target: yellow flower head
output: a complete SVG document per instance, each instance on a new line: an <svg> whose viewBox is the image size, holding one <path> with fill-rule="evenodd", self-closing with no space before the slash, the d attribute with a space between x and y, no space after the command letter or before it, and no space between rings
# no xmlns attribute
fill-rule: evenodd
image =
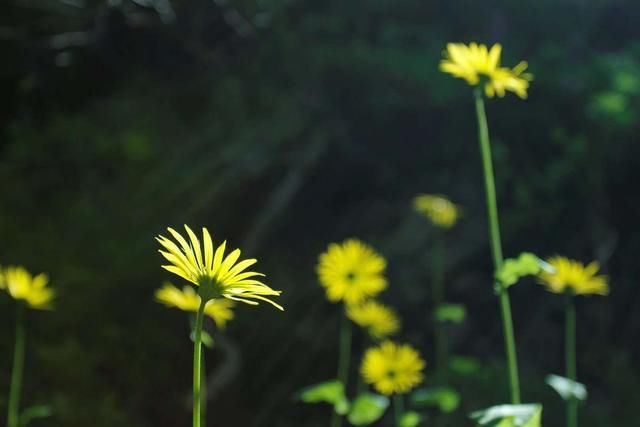
<svg viewBox="0 0 640 427"><path fill-rule="evenodd" d="M16 300L24 300L31 308L38 309L52 309L51 303L55 295L53 290L47 286L48 282L48 275L41 273L34 277L24 267L5 267L0 275L1 288L6 288L9 294Z"/></svg>
<svg viewBox="0 0 640 427"><path fill-rule="evenodd" d="M440 70L455 77L463 79L473 86L484 84L484 90L487 97L504 97L506 91L510 91L522 98L526 98L529 84L533 77L530 73L526 73L527 63L522 61L512 69L500 66L500 57L502 48L500 44L494 44L490 49L485 45L471 42L468 46L462 43L448 43L444 58L440 63Z"/></svg>
<svg viewBox="0 0 640 427"><path fill-rule="evenodd" d="M413 203L414 209L425 216L436 226L446 229L452 228L456 223L460 215L460 210L456 205L446 198L438 195L420 194L414 198Z"/></svg>
<svg viewBox="0 0 640 427"><path fill-rule="evenodd" d="M259 272L244 271L258 261L254 259L247 259L238 262L241 251L236 249L225 256L226 241L217 247L215 252L210 234L206 228L202 228L203 236L202 248L196 234L185 224L185 229L189 238L189 242L173 229L168 227L169 232L178 244L163 236L157 236L157 240L162 246L164 250L159 251L170 264L161 266L167 270L202 288L201 292L205 291L208 298L217 299L222 297L254 305L258 305L257 299L270 303L282 311L281 307L266 296L278 296L282 292L274 290L255 278L264 275Z"/></svg>
<svg viewBox="0 0 640 427"><path fill-rule="evenodd" d="M560 256L555 256L547 260L554 272L544 271L539 274L540 283L546 286L549 291L556 293L564 293L568 292L577 295L606 295L609 293L608 278L602 275L597 275L599 268L599 264L595 261L585 266L581 262L573 260Z"/></svg>
<svg viewBox="0 0 640 427"><path fill-rule="evenodd" d="M400 328L400 321L395 311L392 309L374 300L369 300L357 305L351 305L347 307L347 316L354 322L361 327L366 329L370 336L377 339L385 338L398 332Z"/></svg>
<svg viewBox="0 0 640 427"><path fill-rule="evenodd" d="M424 361L416 350L408 345L397 344L390 341L385 341L377 347L370 348L365 352L361 367L361 373L364 379L368 384L372 384L377 391L385 395L398 394L403 394L408 392L423 381Z"/></svg>
<svg viewBox="0 0 640 427"><path fill-rule="evenodd" d="M197 312L201 303L201 298L190 285L184 286L182 291L169 282L165 282L162 287L156 290L155 295L156 300L168 307L174 307L187 312ZM234 314L232 308L236 305L233 301L226 299L212 299L206 303L204 313L213 319L217 327L223 329L228 321L234 318Z"/></svg>
<svg viewBox="0 0 640 427"><path fill-rule="evenodd" d="M387 281L384 275L386 264L385 259L370 247L357 239L349 239L341 244L331 243L326 251L320 255L318 264L316 269L318 274L320 283L325 287L328 299L333 302L343 301L348 304L357 304L368 298L375 296L387 287Z"/></svg>

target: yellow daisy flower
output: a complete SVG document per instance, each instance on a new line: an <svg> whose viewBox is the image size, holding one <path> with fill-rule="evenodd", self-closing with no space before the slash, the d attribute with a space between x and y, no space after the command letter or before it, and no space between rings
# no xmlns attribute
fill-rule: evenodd
<svg viewBox="0 0 640 427"><path fill-rule="evenodd" d="M408 392L422 382L425 363L416 350L408 345L399 344L389 341L385 341L377 347L369 348L364 355L361 367L361 373L366 383L372 384L377 391L385 395L403 394Z"/></svg>
<svg viewBox="0 0 640 427"><path fill-rule="evenodd" d="M597 274L600 264L594 261L586 266L580 262L560 256L556 256L546 260L552 268L542 271L539 275L540 283L547 287L548 290L555 293L564 293L568 292L577 295L607 295L609 292L608 280L607 276Z"/></svg>
<svg viewBox="0 0 640 427"><path fill-rule="evenodd" d="M413 203L414 209L429 219L436 226L446 229L452 228L456 223L460 215L460 209L453 203L444 196L427 194L420 194L414 198Z"/></svg>
<svg viewBox="0 0 640 427"><path fill-rule="evenodd" d="M522 61L512 69L500 66L500 59L502 47L500 44L494 44L490 49L485 45L471 42L468 46L462 43L448 43L444 58L440 64L440 70L455 77L463 79L472 86L483 84L486 97L504 97L507 90L513 92L521 98L526 98L529 84L533 77L530 73L526 73L527 63Z"/></svg>
<svg viewBox="0 0 640 427"><path fill-rule="evenodd" d="M209 299L217 299L222 297L254 305L258 304L257 300L268 302L277 308L283 310L281 306L271 300L266 296L277 296L282 293L273 289L255 278L265 274L245 270L257 262L254 258L239 261L241 251L237 248L225 257L226 241L217 247L215 252L210 234L206 228L202 228L203 236L202 248L196 235L189 227L184 225L189 238L189 242L173 229L168 227L169 232L178 244L163 236L157 236L157 240L165 250L159 251L170 264L161 266L165 269L200 287L200 296Z"/></svg>
<svg viewBox="0 0 640 427"><path fill-rule="evenodd" d="M392 309L374 300L369 300L360 304L348 306L346 312L348 317L355 323L366 330L373 338L380 339L394 334L398 332L400 328L400 321L396 312Z"/></svg>
<svg viewBox="0 0 640 427"><path fill-rule="evenodd" d="M385 259L369 246L356 239L349 239L341 244L331 243L326 251L320 255L318 264L316 268L320 283L325 287L328 299L333 302L343 301L348 304L357 304L370 297L374 297L388 286L384 274L386 263Z"/></svg>
<svg viewBox="0 0 640 427"><path fill-rule="evenodd" d="M181 290L169 282L165 282L162 287L156 290L155 295L156 300L168 307L174 307L187 312L197 312L201 303L201 298L192 287L187 285ZM236 305L232 300L222 299L214 299L207 302L204 309L205 314L212 318L218 328L223 329L228 321L234 318L234 314L232 308Z"/></svg>
<svg viewBox="0 0 640 427"><path fill-rule="evenodd" d="M47 286L48 282L48 276L43 273L33 276L23 267L6 267L2 272L0 281L2 285L15 300L24 300L31 308L38 309L52 309L51 303L55 295L54 291Z"/></svg>

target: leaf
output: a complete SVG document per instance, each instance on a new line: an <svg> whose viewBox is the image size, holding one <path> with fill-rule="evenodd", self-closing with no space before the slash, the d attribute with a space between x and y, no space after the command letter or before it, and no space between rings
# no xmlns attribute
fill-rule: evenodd
<svg viewBox="0 0 640 427"><path fill-rule="evenodd" d="M400 427L417 427L421 421L421 417L418 413L413 411L403 413L400 419L399 426Z"/></svg>
<svg viewBox="0 0 640 427"><path fill-rule="evenodd" d="M331 380L307 387L300 392L300 400L307 403L314 403L325 402L333 405L335 410L338 414L343 415L347 413L349 409L349 402L345 395L344 386L339 380Z"/></svg>
<svg viewBox="0 0 640 427"><path fill-rule="evenodd" d="M459 406L460 400L460 396L454 389L447 387L429 387L417 390L411 394L411 401L413 405L420 406L430 406L437 407L444 413L449 413L454 411Z"/></svg>
<svg viewBox="0 0 640 427"><path fill-rule="evenodd" d="M515 259L506 259L500 269L496 272L495 277L502 286L506 288L516 283L521 278L530 275L536 275L542 270L547 270L551 267L545 262L535 255L527 252L523 252Z"/></svg>
<svg viewBox="0 0 640 427"><path fill-rule="evenodd" d="M449 366L450 370L460 375L469 376L467 375L472 375L480 370L480 365L477 359L469 357L461 356L452 356L449 361Z"/></svg>
<svg viewBox="0 0 640 427"><path fill-rule="evenodd" d="M518 405L498 405L471 413L470 416L479 426L506 427L541 427L541 421L542 405L538 404L522 404Z"/></svg>
<svg viewBox="0 0 640 427"><path fill-rule="evenodd" d="M384 396L371 393L364 393L357 396L354 400L347 418L350 423L357 426L370 424L382 417L389 405L389 399Z"/></svg>
<svg viewBox="0 0 640 427"><path fill-rule="evenodd" d="M38 405L36 406L32 406L25 409L22 412L19 419L19 425L22 427L26 427L32 420L40 418L46 418L51 416L53 412L51 406L47 405Z"/></svg>
<svg viewBox="0 0 640 427"><path fill-rule="evenodd" d="M465 306L461 304L441 304L436 307L435 313L435 317L438 321L443 322L449 321L455 323L459 324L465 319L466 311Z"/></svg>
<svg viewBox="0 0 640 427"><path fill-rule="evenodd" d="M545 382L550 386L565 400L570 400L574 399L582 401L586 400L588 395L586 385L561 376L551 374L545 378Z"/></svg>
<svg viewBox="0 0 640 427"><path fill-rule="evenodd" d="M204 346L210 349L214 348L214 341L212 337L208 332L203 329L201 332L201 341ZM195 331L190 332L190 338L192 342L195 342Z"/></svg>

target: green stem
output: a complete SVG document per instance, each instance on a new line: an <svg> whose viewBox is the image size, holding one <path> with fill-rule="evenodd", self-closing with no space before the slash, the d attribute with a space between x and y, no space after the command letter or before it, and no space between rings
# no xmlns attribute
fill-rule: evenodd
<svg viewBox="0 0 640 427"><path fill-rule="evenodd" d="M351 353L352 331L352 326L343 309L343 311L341 318L340 329L339 351L338 368L338 380L344 385L345 393L347 389L349 368ZM342 417L334 411L332 416L331 427L340 427L342 424Z"/></svg>
<svg viewBox="0 0 640 427"><path fill-rule="evenodd" d="M485 183L485 187L489 226L490 241L495 272L499 270L503 262L496 195L488 126L481 89L477 88L474 92L475 98L475 103L478 125L478 132ZM520 390L516 350L509 296L506 289L501 286L498 289L503 329L508 367L511 403L520 404Z"/></svg>
<svg viewBox="0 0 640 427"><path fill-rule="evenodd" d="M201 427L201 405L202 401L201 397L202 363L202 334L204 311L207 300L202 298L200 306L196 316L194 340L193 369L193 427Z"/></svg>
<svg viewBox="0 0 640 427"><path fill-rule="evenodd" d="M565 323L566 330L565 343L566 373L567 378L573 381L577 381L576 364L576 316L575 305L573 295L568 294L566 297L565 310L565 314L566 318ZM577 427L578 403L575 398L570 398L567 402L567 427Z"/></svg>
<svg viewBox="0 0 640 427"><path fill-rule="evenodd" d="M399 394L395 394L393 399L394 407L394 412L395 426L398 427L400 426L401 419L404 412L404 405L403 396Z"/></svg>
<svg viewBox="0 0 640 427"><path fill-rule="evenodd" d="M24 363L25 343L24 310L24 303L18 302L16 317L16 326L15 341L13 365L12 369L9 395L7 427L18 427L19 417L19 405L21 389Z"/></svg>
<svg viewBox="0 0 640 427"><path fill-rule="evenodd" d="M432 296L434 307L434 313L436 313L439 307L443 304L445 299L444 270L445 248L442 234L437 230L434 242L431 271L432 271ZM435 318L433 320L436 364L435 369L436 376L441 384L446 384L447 380L447 370L448 348L447 336L444 323Z"/></svg>

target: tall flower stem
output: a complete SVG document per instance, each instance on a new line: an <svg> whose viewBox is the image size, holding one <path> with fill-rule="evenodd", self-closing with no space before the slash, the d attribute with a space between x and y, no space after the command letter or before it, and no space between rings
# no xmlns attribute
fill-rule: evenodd
<svg viewBox="0 0 640 427"><path fill-rule="evenodd" d="M483 98L480 88L476 88L474 92L478 127L478 132L484 176L491 248L495 272L501 268L503 261L498 215L495 185L488 127ZM510 303L508 292L503 286L497 287L499 297L508 369L511 400L512 404L520 404L520 391L516 349Z"/></svg>
<svg viewBox="0 0 640 427"><path fill-rule="evenodd" d="M576 316L575 305L573 295L567 294L565 302L565 325L566 329L565 334L565 347L566 377L573 381L577 381L576 364ZM567 427L577 427L578 405L577 399L573 397L567 400Z"/></svg>
<svg viewBox="0 0 640 427"><path fill-rule="evenodd" d="M18 427L19 417L19 406L23 372L24 363L25 345L24 310L24 304L18 302L16 317L16 327L14 353L13 365L12 369L8 405L7 427Z"/></svg>
<svg viewBox="0 0 640 427"><path fill-rule="evenodd" d="M338 371L338 380L344 385L345 393L348 385L348 377L351 354L352 334L352 326L343 309L343 312L341 317L340 330L339 348ZM331 427L340 427L342 424L342 417L334 411L332 416Z"/></svg>
<svg viewBox="0 0 640 427"><path fill-rule="evenodd" d="M201 406L202 402L201 395L202 367L202 334L204 311L207 300L203 298L196 316L194 340L193 369L193 427L201 427Z"/></svg>
<svg viewBox="0 0 640 427"><path fill-rule="evenodd" d="M395 394L393 399L394 409L394 415L395 425L396 427L400 427L400 423L404 412L404 405L403 396L399 394Z"/></svg>
<svg viewBox="0 0 640 427"><path fill-rule="evenodd" d="M444 303L445 297L444 269L445 249L443 237L441 232L437 229L432 252L431 279L432 297L434 308L434 316L439 308ZM441 383L445 385L447 378L447 369L448 347L447 337L444 323L436 317L433 319L436 371L436 376Z"/></svg>

